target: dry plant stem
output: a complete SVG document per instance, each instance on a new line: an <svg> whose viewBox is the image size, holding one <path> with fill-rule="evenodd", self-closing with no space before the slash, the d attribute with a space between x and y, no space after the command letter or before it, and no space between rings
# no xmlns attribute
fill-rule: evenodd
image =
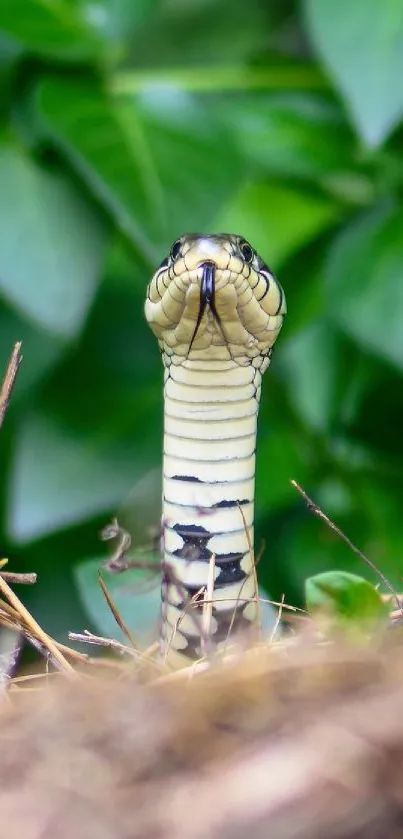
<svg viewBox="0 0 403 839"><path fill-rule="evenodd" d="M201 646L203 655L208 655L211 649L211 622L213 607L214 577L215 579L215 554L213 553L210 558L209 565L209 569L207 585L204 594L204 599L202 623L203 629L203 637L201 637ZM205 642L208 638L208 643Z"/></svg>
<svg viewBox="0 0 403 839"><path fill-rule="evenodd" d="M112 556L105 566L111 571L124 571L130 566L126 556L131 546L131 537L129 533L120 526L116 517L114 517L111 523L101 530L100 537L103 541L118 540L118 543Z"/></svg>
<svg viewBox="0 0 403 839"><path fill-rule="evenodd" d="M0 624L18 633L22 632L26 638L38 650L39 639L31 632L31 627L27 627L25 621L21 618L21 613L8 603L0 599ZM60 643L53 641L53 643L61 653L72 658L78 662L87 662L88 656L64 645ZM43 653L43 645L40 649ZM60 663L56 666L60 668Z"/></svg>
<svg viewBox="0 0 403 839"><path fill-rule="evenodd" d="M21 348L22 342L17 342L13 348L2 385L0 396L0 429L3 423L5 414L7 410L12 393L15 381L22 359Z"/></svg>
<svg viewBox="0 0 403 839"><path fill-rule="evenodd" d="M79 663L84 663L88 661L88 657L87 654L82 653L75 650L61 643L55 641L53 642L59 651L66 656L68 656Z"/></svg>
<svg viewBox="0 0 403 839"><path fill-rule="evenodd" d="M392 594L400 614L403 614L403 609L396 591L385 576L363 552L358 549L355 545L341 530L312 500L302 488L294 479L289 482L299 493L305 501L309 510L310 510L326 524L340 538L345 542L352 551L364 561L379 578L385 586Z"/></svg>
<svg viewBox="0 0 403 839"><path fill-rule="evenodd" d="M266 545L266 543L264 539L262 539L260 545L259 551L255 557L255 564L256 568L257 568L262 558Z"/></svg>
<svg viewBox="0 0 403 839"><path fill-rule="evenodd" d="M14 584L33 584L37 582L37 573L15 573L11 572L1 571L0 574L1 577L8 582Z"/></svg>
<svg viewBox="0 0 403 839"><path fill-rule="evenodd" d="M4 579L0 576L0 591L6 599L18 614L23 625L32 636L48 650L51 655L65 671L70 673L74 673L74 669L62 654L53 640L46 634L24 606Z"/></svg>
<svg viewBox="0 0 403 839"><path fill-rule="evenodd" d="M65 668L52 654L49 650L47 646L35 636L27 630L23 629L22 632L24 636L28 642L45 660L46 665L50 664L59 672L64 672ZM46 675L50 675L47 672Z"/></svg>
<svg viewBox="0 0 403 839"><path fill-rule="evenodd" d="M15 632L20 636L21 636L44 658L47 663L50 661L56 670L62 672L65 668L53 657L48 648L23 626L21 625L21 621L16 622L2 618L1 625L10 630Z"/></svg>
<svg viewBox="0 0 403 839"><path fill-rule="evenodd" d="M282 599L282 600L279 607L275 623L270 638L271 642L273 642L279 628L282 617L283 608L285 596L283 594Z"/></svg>
<svg viewBox="0 0 403 839"><path fill-rule="evenodd" d="M31 645L45 660L46 671L50 663L57 671L62 672L64 671L64 669L57 659L55 659L46 646L34 636L30 632L25 632L25 636L27 640ZM47 671L45 675L50 675Z"/></svg>
<svg viewBox="0 0 403 839"><path fill-rule="evenodd" d="M19 573L4 571L2 570L8 565L8 558L4 558L0 560L0 573L3 578L7 581L12 583L31 584L36 583L37 579L37 573Z"/></svg>
<svg viewBox="0 0 403 839"><path fill-rule="evenodd" d="M127 646L116 640L95 635L88 630L84 630L84 633L79 633L69 632L68 635L69 639L76 642L85 643L113 649L124 655L127 655L131 657L141 657L141 654L135 649Z"/></svg>
<svg viewBox="0 0 403 839"><path fill-rule="evenodd" d="M253 548L251 543L249 531L247 526L246 521L242 507L238 501L237 505L239 509L241 515L246 536L248 545L249 553L251 558L252 568L252 572L254 580L255 591L258 595L258 584L256 566ZM259 627L260 637L262 633L261 626L261 615L260 602L258 596L256 600L257 604L257 626ZM259 560L260 560L261 555L260 553Z"/></svg>
<svg viewBox="0 0 403 839"><path fill-rule="evenodd" d="M22 675L15 676L12 681L13 686L17 686L21 684L29 683L34 681L41 682L45 679L45 680L59 678L59 673L54 672L49 674L39 673L34 672Z"/></svg>
<svg viewBox="0 0 403 839"><path fill-rule="evenodd" d="M108 606L110 609L116 622L121 630L128 639L135 650L137 647L136 642L129 629L124 622L111 596L108 591L99 571L98 574L98 581Z"/></svg>
<svg viewBox="0 0 403 839"><path fill-rule="evenodd" d="M151 656L158 650L158 643L152 646L146 650L141 652L125 645L118 641L101 636L97 636L85 629L83 633L77 633L69 632L68 636L70 640L81 643L86 643L92 645L114 650L122 656L126 656L135 660L139 665L146 664L151 666L156 670L158 675L163 671L163 666ZM86 663L96 667L104 667L117 668L116 659L94 658L86 657Z"/></svg>

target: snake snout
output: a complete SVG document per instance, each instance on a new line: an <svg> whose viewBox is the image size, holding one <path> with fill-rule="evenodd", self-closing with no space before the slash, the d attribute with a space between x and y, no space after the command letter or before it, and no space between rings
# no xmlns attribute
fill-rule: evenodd
<svg viewBox="0 0 403 839"><path fill-rule="evenodd" d="M201 268L206 264L214 265L217 268L223 268L227 267L228 261L228 254L219 241L213 237L196 237L189 242L188 248L184 254L184 260L187 271L191 271Z"/></svg>

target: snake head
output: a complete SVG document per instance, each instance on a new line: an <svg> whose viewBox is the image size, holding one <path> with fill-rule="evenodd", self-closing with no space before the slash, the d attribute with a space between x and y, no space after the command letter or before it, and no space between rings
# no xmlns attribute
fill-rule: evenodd
<svg viewBox="0 0 403 839"><path fill-rule="evenodd" d="M190 352L218 358L224 346L231 358L248 360L257 356L269 355L281 327L286 309L284 293L275 276L248 242L238 235L228 234L209 235L187 234L175 241L166 257L152 278L148 287L145 308L146 319L158 339L163 352L180 360L189 357Z"/></svg>

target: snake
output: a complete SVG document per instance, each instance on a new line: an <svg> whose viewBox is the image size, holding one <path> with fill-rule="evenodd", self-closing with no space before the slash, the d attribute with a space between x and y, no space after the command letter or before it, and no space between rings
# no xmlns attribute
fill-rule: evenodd
<svg viewBox="0 0 403 839"><path fill-rule="evenodd" d="M145 317L158 341L164 368L164 427L161 546L162 572L160 634L160 652L169 668L180 668L191 664L203 657L209 649L220 650L241 633L249 638L259 627L258 592L253 552L254 534L255 471L257 426L262 376L269 364L286 311L284 292L275 275L246 239L236 234L185 234L176 240L148 284L145 305Z"/></svg>

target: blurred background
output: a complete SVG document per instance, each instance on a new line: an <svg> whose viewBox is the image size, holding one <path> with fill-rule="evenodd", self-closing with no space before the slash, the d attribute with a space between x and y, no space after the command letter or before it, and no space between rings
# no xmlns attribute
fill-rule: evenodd
<svg viewBox="0 0 403 839"><path fill-rule="evenodd" d="M0 366L4 370L14 342L22 339L24 359L1 436L1 556L9 557L10 571L38 571L38 584L18 592L40 623L60 640L85 627L118 636L97 584L96 569L108 555L98 531L123 507L137 544L144 544L146 525L158 525L162 439L162 368L156 342L142 317L146 283L174 239L186 231L234 231L248 238L279 277L287 296L289 313L264 384L259 425L256 546L266 542L259 570L261 582L273 597L302 605L304 579L313 573L340 567L378 580L306 507L289 482L295 478L399 589L403 564L403 208L403 21L400 0L299 0L14 0L1 0L0 11ZM134 605L130 577L119 577L119 596L126 598L125 619L148 620L152 607Z"/></svg>

